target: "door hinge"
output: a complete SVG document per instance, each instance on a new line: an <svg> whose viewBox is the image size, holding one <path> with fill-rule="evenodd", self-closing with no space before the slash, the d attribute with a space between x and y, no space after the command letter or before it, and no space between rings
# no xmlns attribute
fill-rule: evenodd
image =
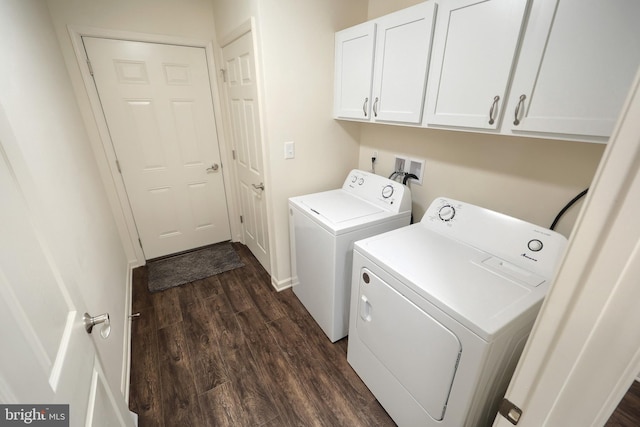
<svg viewBox="0 0 640 427"><path fill-rule="evenodd" d="M236 160L236 151L234 150L232 150L232 156L233 160Z"/></svg>
<svg viewBox="0 0 640 427"><path fill-rule="evenodd" d="M223 78L223 82L226 83L227 81L227 79L226 74L227 70L222 68L220 70Z"/></svg>
<svg viewBox="0 0 640 427"><path fill-rule="evenodd" d="M501 415L514 425L518 425L517 424L522 414L522 410L510 401L508 399L504 398L501 403L498 411L500 415Z"/></svg>
<svg viewBox="0 0 640 427"><path fill-rule="evenodd" d="M88 68L91 76L94 76L94 72L92 66L92 65L89 59L87 57L86 63L87 61Z"/></svg>
<svg viewBox="0 0 640 427"><path fill-rule="evenodd" d="M243 217L244 216L240 215L240 222L243 223Z"/></svg>
<svg viewBox="0 0 640 427"><path fill-rule="evenodd" d="M141 248L143 249L143 246L140 238L138 238L138 241Z"/></svg>
<svg viewBox="0 0 640 427"><path fill-rule="evenodd" d="M116 163L117 169L120 174L122 174L121 167L119 162L118 159L116 159Z"/></svg>

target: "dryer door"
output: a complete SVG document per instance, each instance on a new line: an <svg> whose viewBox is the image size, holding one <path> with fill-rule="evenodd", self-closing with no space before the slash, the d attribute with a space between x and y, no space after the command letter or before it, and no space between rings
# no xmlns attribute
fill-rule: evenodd
<svg viewBox="0 0 640 427"><path fill-rule="evenodd" d="M363 268L360 275L356 329L359 338L434 420L442 421L462 349L460 342L454 333L449 330L391 286L384 282L367 268Z"/></svg>

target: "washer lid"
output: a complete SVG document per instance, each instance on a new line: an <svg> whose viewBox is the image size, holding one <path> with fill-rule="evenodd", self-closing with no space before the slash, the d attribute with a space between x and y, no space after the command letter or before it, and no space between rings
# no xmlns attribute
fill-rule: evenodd
<svg viewBox="0 0 640 427"><path fill-rule="evenodd" d="M384 212L383 210L370 203L365 201L342 190L335 190L307 195L299 198L299 204L335 224L353 220Z"/></svg>

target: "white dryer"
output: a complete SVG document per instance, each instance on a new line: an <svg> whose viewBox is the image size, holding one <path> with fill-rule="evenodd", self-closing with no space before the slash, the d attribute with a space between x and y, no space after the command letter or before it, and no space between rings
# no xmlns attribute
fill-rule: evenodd
<svg viewBox="0 0 640 427"><path fill-rule="evenodd" d="M354 248L348 355L349 362L397 424L401 426L475 427L491 425L566 245L566 239L553 231L492 211L451 199L439 198L432 203L420 223L356 242Z"/></svg>
<svg viewBox="0 0 640 427"><path fill-rule="evenodd" d="M293 291L332 342L342 339L348 332L351 274L353 241L409 225L411 213L411 201L410 190L402 184L365 171L352 170L340 189L289 198L292 278Z"/></svg>

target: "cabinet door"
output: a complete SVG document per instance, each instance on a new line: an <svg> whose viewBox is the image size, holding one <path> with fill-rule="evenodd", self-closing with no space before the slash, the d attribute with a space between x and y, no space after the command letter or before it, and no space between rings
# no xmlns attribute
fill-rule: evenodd
<svg viewBox="0 0 640 427"><path fill-rule="evenodd" d="M424 125L439 125L491 129L497 128L507 92L515 56L523 25L527 0L451 0L440 3L436 23L426 104L426 115Z"/></svg>
<svg viewBox="0 0 640 427"><path fill-rule="evenodd" d="M434 2L426 2L377 19L377 27L373 98L372 107L374 121L399 122L417 124L421 122L434 19L436 6Z"/></svg>
<svg viewBox="0 0 640 427"><path fill-rule="evenodd" d="M373 71L375 27L374 22L367 22L336 33L335 38L335 51L334 116L338 118L345 118L369 120L371 107L370 97Z"/></svg>
<svg viewBox="0 0 640 427"><path fill-rule="evenodd" d="M604 140L610 135L640 62L640 3L636 0L614 0L610 1L590 0L553 0L534 4L528 29L524 39L510 97L507 126L514 134L523 131L599 137Z"/></svg>

